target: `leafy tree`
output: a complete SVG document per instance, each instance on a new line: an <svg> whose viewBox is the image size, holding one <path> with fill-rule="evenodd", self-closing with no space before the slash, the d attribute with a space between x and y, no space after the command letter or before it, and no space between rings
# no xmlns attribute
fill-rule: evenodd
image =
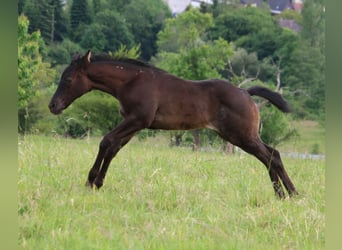
<svg viewBox="0 0 342 250"><path fill-rule="evenodd" d="M25 131L27 128L27 122L33 122L29 118L32 101L40 92L45 86L53 81L55 77L55 72L51 69L49 64L44 62L42 57L39 51L41 46L44 46L39 30L31 34L28 32L29 22L26 16L20 15L18 18L18 78L19 82L18 87L18 99L19 121L19 127L20 131Z"/></svg>
<svg viewBox="0 0 342 250"><path fill-rule="evenodd" d="M85 30L81 38L80 44L83 48L87 48L92 50L95 52L103 51L107 45L108 43L105 33L105 31L106 27L96 22L95 22L90 25Z"/></svg>
<svg viewBox="0 0 342 250"><path fill-rule="evenodd" d="M219 71L224 69L229 57L232 56L233 52L232 47L225 40L221 39L213 41L207 40L205 33L213 24L212 15L200 13L198 9L190 9L177 17L176 19L172 18L166 20L165 28L158 35L159 52L157 55L157 63L163 68L178 76L188 79L199 80L216 77L220 77Z"/></svg>
<svg viewBox="0 0 342 250"><path fill-rule="evenodd" d="M123 44L130 48L133 44L133 37L128 28L127 23L123 17L119 13L114 10L104 10L97 13L92 24L87 26L87 29L84 29L80 44L83 48L88 49L92 49L96 51L116 51Z"/></svg>
<svg viewBox="0 0 342 250"><path fill-rule="evenodd" d="M302 15L303 21L302 20L303 28L301 33L303 38L307 40L310 46L320 48L323 54L325 47L325 8L323 0L304 0L304 6L302 11Z"/></svg>
<svg viewBox="0 0 342 250"><path fill-rule="evenodd" d="M18 99L19 110L27 107L30 97L36 94L36 87L38 83L37 79L35 79L35 73L39 68L42 62L42 59L39 53L39 48L41 43L42 43L39 31L29 34L28 31L29 22L26 16L22 15L18 17L18 78L19 82L18 87Z"/></svg>
<svg viewBox="0 0 342 250"><path fill-rule="evenodd" d="M82 137L86 135L103 135L112 129L120 122L121 118L119 111L119 103L112 96L95 91L87 94L86 96L75 101L75 103L71 106L60 116L57 129L58 133L74 137Z"/></svg>
<svg viewBox="0 0 342 250"><path fill-rule="evenodd" d="M273 106L269 105L269 107L263 107L260 112L261 120L260 135L262 139L266 144L271 145L275 147L282 142L287 140L292 137L299 135L295 129L291 128L288 120L284 114L283 114Z"/></svg>
<svg viewBox="0 0 342 250"><path fill-rule="evenodd" d="M201 44L203 41L208 40L207 31L214 25L213 20L211 14L205 14L201 13L198 9L190 8L189 10L183 13L175 18L169 18L165 20L165 26L158 34L158 40L157 42L159 51L172 52L178 52L182 48L191 48Z"/></svg>
<svg viewBox="0 0 342 250"><path fill-rule="evenodd" d="M170 11L165 3L161 0L135 0L137 1L132 1L128 4L124 5L123 11L123 15L129 24L129 29L131 34L133 34L135 44L141 44L141 57L146 61L150 60L151 56L155 55L157 51L157 46L156 42L157 38L157 33L162 29L165 18L171 17Z"/></svg>
<svg viewBox="0 0 342 250"><path fill-rule="evenodd" d="M275 24L273 19L269 12L263 10L258 8L250 7L236 8L232 7L230 10L222 13L214 19L215 25L211 31L211 35L215 38L221 37L228 41L235 41L242 38L259 33L262 29L269 30L274 30Z"/></svg>
<svg viewBox="0 0 342 250"><path fill-rule="evenodd" d="M318 48L312 48L304 41L302 41L291 54L284 63L283 70L283 82L290 87L289 92L290 101L295 104L296 109L294 110L297 117L304 118L317 119L317 115L324 114L324 104L325 66L324 68L325 63L324 56Z"/></svg>
<svg viewBox="0 0 342 250"><path fill-rule="evenodd" d="M75 43L69 39L65 39L61 42L52 44L49 48L49 52L50 62L53 67L57 67L63 65L69 64L74 54L83 50L81 46L79 44Z"/></svg>

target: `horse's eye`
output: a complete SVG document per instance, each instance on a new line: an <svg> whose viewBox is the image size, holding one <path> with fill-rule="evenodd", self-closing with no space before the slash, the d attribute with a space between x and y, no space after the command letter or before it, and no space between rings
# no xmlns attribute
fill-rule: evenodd
<svg viewBox="0 0 342 250"><path fill-rule="evenodd" d="M65 83L66 87L71 87L72 79L73 78L69 77L65 79Z"/></svg>

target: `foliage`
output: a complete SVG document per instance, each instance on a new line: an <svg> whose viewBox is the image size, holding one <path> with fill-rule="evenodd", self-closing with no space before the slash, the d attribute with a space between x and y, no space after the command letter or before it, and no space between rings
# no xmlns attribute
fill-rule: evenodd
<svg viewBox="0 0 342 250"><path fill-rule="evenodd" d="M147 61L150 60L151 56L155 55L157 51L157 47L156 43L157 37L158 32L162 29L165 19L171 16L171 14L167 6L163 1L157 0L136 0L129 3L130 4L125 4L123 10L123 16L126 18L130 32L133 35L135 44L141 44L141 58Z"/></svg>
<svg viewBox="0 0 342 250"><path fill-rule="evenodd" d="M180 15L175 19L173 18L166 20L165 28L158 35L158 40L159 52L157 56L157 64L162 68L180 77L193 80L200 80L210 78L220 77L219 71L224 68L228 59L233 53L232 47L224 39L219 39L212 41L208 40L205 36L206 31L212 26L213 22L211 15L200 13L198 9L190 9Z"/></svg>
<svg viewBox="0 0 342 250"><path fill-rule="evenodd" d="M287 58L282 60L283 70L283 81L289 88L288 96L290 101L294 104L296 116L300 118L308 117L318 119L317 115L324 114L324 108L325 98L324 94L325 76L324 72L325 70L325 59L323 54L317 49L311 47L305 42L300 42L292 54L287 54Z"/></svg>
<svg viewBox="0 0 342 250"><path fill-rule="evenodd" d="M44 61L40 53L40 49L44 44L39 31L29 34L28 31L29 22L26 16L22 15L18 17L18 94L18 100L19 122L19 130L26 130L30 125L27 124L27 120L30 113L30 108L32 105L32 100L41 93L44 88L50 84L55 78L56 74L54 70L50 68L50 65Z"/></svg>
<svg viewBox="0 0 342 250"><path fill-rule="evenodd" d="M79 41L83 27L85 27L83 25L91 23L91 19L90 10L88 5L88 1L78 0L72 0L72 3L70 11L70 25L73 39L76 41Z"/></svg>
<svg viewBox="0 0 342 250"><path fill-rule="evenodd" d="M205 14L201 13L198 9L190 8L189 10L177 16L177 18L169 18L165 20L165 28L158 33L158 40L157 42L159 51L173 52L177 52L181 49L192 48L200 45L203 41L207 40L207 32L209 28L213 26L213 20L211 14Z"/></svg>
<svg viewBox="0 0 342 250"><path fill-rule="evenodd" d="M89 0L85 1L75 0L71 1L53 0L19 0L18 5L18 15L24 13L28 18L29 22L27 34L38 41L38 52L24 54L22 48L18 48L18 73L21 81L18 89L21 108L19 114L21 127L23 121L28 130L38 126L40 131L49 131L54 130L50 116L45 108L51 94L50 83L57 80L54 71L59 74L75 53L90 49L96 52L102 52L114 54L131 51L130 56L152 62L174 74L190 79L200 79L217 77L229 79L236 85L259 82L273 88L279 83L285 98L290 101L296 119L307 119L324 120L325 48L324 34L325 30L325 8L323 0L306 0L302 14L287 10L278 16L272 16L265 4L260 8L242 7L239 1L214 0L212 4L201 4L200 8L189 8L183 14L170 18L170 11L162 0L135 1L127 0ZM302 26L302 31L298 33L279 26L278 18L293 19ZM24 47L34 46L35 42L20 45ZM40 59L38 60L35 53L39 53ZM51 63L52 70L47 62Z"/></svg>
<svg viewBox="0 0 342 250"><path fill-rule="evenodd" d="M83 48L90 49L98 52L103 51L107 52L112 51L118 50L123 43L125 45L130 48L133 44L133 36L129 31L127 23L121 14L113 10L107 10L103 10L98 12L94 18L96 20L92 24L88 25L86 30L82 33L80 44Z"/></svg>
<svg viewBox="0 0 342 250"><path fill-rule="evenodd" d="M31 34L28 33L28 29L29 21L24 15L20 15L18 19L18 78L19 82L18 87L18 102L19 108L24 108L27 106L29 98L35 94L35 86L38 85L37 80L34 80L34 73L39 67L39 63L41 62L41 58L39 52L40 36L40 32L35 32Z"/></svg>
<svg viewBox="0 0 342 250"><path fill-rule="evenodd" d="M319 48L324 54L325 46L325 7L322 0L305 0L302 12L303 22L303 27L302 34L303 38L307 40L311 47Z"/></svg>
<svg viewBox="0 0 342 250"><path fill-rule="evenodd" d="M45 46L41 38L39 30L29 35L28 31L29 22L26 16L22 15L18 17L18 78L19 82L18 87L18 105L19 109L24 109L28 106L30 98L37 95L38 90L44 82L51 81L53 77L54 71L50 69L50 65L44 62L39 50L41 46ZM46 78L41 77L41 72L45 72Z"/></svg>
<svg viewBox="0 0 342 250"><path fill-rule="evenodd" d="M126 57L129 58L136 59L140 57L140 48L141 48L140 44L138 45L131 47L133 48L127 49L128 48L124 45L121 45L117 51L113 52L109 51L109 55L115 58L122 58Z"/></svg>
<svg viewBox="0 0 342 250"><path fill-rule="evenodd" d="M112 96L103 93L93 92L94 93L89 93L85 96L79 99L61 115L58 126L56 130L57 133L67 135L73 137L82 137L86 135L102 135L110 131L118 124L121 119L119 112L119 104Z"/></svg>
<svg viewBox="0 0 342 250"><path fill-rule="evenodd" d="M323 5L318 1L314 4L307 0L306 5L307 10L304 11L302 18L292 12L285 12L274 19L266 10L255 8L238 8L232 7L230 11L221 12L214 20L216 25L211 29L211 37L222 37L227 40L233 42L237 48L237 52L243 56L241 48L247 51L251 55L256 55L257 61L254 59L254 63L246 68L235 69L235 73L239 72L244 74L240 75L233 75L231 68L227 73L227 77L231 77L235 81L242 82L244 77L256 77L265 82L276 82L276 71L279 70L280 74L281 85L284 90L284 95L293 104L295 117L299 118L322 119L324 116L324 86L325 82L324 73L325 58L322 52L324 31L322 27L324 24ZM281 17L292 18L303 24L303 28L300 34L288 29L280 28L276 19ZM258 75L254 74L257 69ZM249 55L246 58L252 59ZM236 59L232 66L236 64ZM311 33L310 28L314 29ZM306 11L311 14L305 14Z"/></svg>
<svg viewBox="0 0 342 250"><path fill-rule="evenodd" d="M289 121L282 112L278 110L273 106L269 105L268 107L263 107L260 112L261 118L261 124L260 133L261 139L267 144L276 147L280 143L289 139L294 136L298 135L297 131L290 127Z"/></svg>
<svg viewBox="0 0 342 250"><path fill-rule="evenodd" d="M63 65L69 64L73 56L74 55L78 52L82 51L83 50L81 46L77 43L72 42L70 39L65 39L60 43L56 43L52 45L50 45L48 55L49 53L50 61L51 65L57 67Z"/></svg>
<svg viewBox="0 0 342 250"><path fill-rule="evenodd" d="M63 10L65 2L60 0L28 0L24 1L20 1L19 8L19 13L22 14L22 13L26 15L30 21L29 32L32 33L35 31L40 30L42 37L46 43L54 42L58 41L62 41L67 34L67 18Z"/></svg>

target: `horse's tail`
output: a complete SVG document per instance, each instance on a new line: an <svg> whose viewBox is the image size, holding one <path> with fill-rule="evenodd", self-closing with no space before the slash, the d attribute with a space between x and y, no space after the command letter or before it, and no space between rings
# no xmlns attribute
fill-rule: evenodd
<svg viewBox="0 0 342 250"><path fill-rule="evenodd" d="M254 86L247 89L247 90L250 95L253 96L253 95L262 97L268 100L280 110L285 113L290 113L291 111L291 109L289 105L285 99L278 93L271 90L267 88L259 86Z"/></svg>

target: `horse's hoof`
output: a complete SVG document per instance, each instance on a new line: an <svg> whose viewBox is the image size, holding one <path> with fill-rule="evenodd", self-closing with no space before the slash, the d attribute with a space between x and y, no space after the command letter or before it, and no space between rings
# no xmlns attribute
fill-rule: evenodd
<svg viewBox="0 0 342 250"><path fill-rule="evenodd" d="M96 189L100 189L103 185L103 183L104 182L100 181L95 180L94 185L96 188Z"/></svg>
<svg viewBox="0 0 342 250"><path fill-rule="evenodd" d="M85 184L86 188L87 187L93 188L93 183L91 183L88 179Z"/></svg>

